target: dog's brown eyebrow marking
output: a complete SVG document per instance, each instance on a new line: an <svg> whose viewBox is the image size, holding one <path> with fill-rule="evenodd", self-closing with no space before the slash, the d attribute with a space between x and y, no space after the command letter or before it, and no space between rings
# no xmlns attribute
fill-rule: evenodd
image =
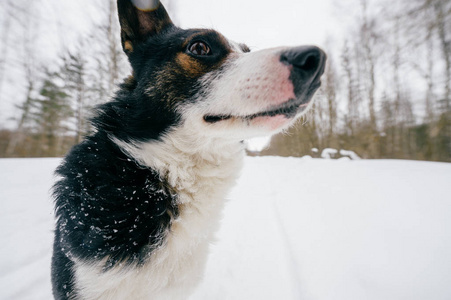
<svg viewBox="0 0 451 300"><path fill-rule="evenodd" d="M185 74L190 76L191 77L198 77L202 75L206 72L205 67L202 66L200 62L185 53L181 52L176 55L176 59L175 59L177 63L183 70Z"/></svg>
<svg viewBox="0 0 451 300"><path fill-rule="evenodd" d="M190 80L196 80L207 73L219 68L223 65L229 55L233 50L227 39L219 33L214 30L203 29L199 29L186 36L180 43L180 47L172 60L161 69L156 76L156 80L152 85L154 86L148 90L159 89L165 89L165 101L172 107L176 103L184 100L184 96L179 95L173 84L169 85L168 82L174 82ZM203 41L208 44L213 49L214 53L210 59L196 56L189 52L187 48L192 43L197 41Z"/></svg>
<svg viewBox="0 0 451 300"><path fill-rule="evenodd" d="M130 52L130 53L133 52L133 44L130 42L132 41L126 40L124 43L123 47L125 51Z"/></svg>

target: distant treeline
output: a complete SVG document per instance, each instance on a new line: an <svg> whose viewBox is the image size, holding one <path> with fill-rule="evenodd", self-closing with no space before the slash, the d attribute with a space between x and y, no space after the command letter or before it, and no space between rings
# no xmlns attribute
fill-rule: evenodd
<svg viewBox="0 0 451 300"><path fill-rule="evenodd" d="M68 47L50 64L42 65L34 50L40 22L45 22L35 10L41 9L43 0L37 0L32 2L22 0L18 1L6 1L1 4L8 13L10 25L3 30L15 30L23 45L23 52L18 52L20 63L15 65L1 64L2 67L21 70L24 75L23 83L26 91L23 101L18 106L21 115L16 121L18 126L13 130L3 129L0 133L0 157L62 156L75 144L79 143L92 129L88 121L95 106L106 101L113 95L118 83L129 74L128 64L121 48L119 28L119 23L117 19L116 0L96 0L91 3L99 9L90 35L81 36L75 46Z"/></svg>
<svg viewBox="0 0 451 300"><path fill-rule="evenodd" d="M312 148L322 149L329 148L352 150L363 158L392 158L451 161L451 0L403 0L393 3L386 1L357 0L360 14L345 41L330 41L328 65L321 90L310 113L294 127L282 134L273 137L269 148L253 155L271 155L294 156L312 155ZM64 51L52 66L41 67L33 58L33 38L24 41L26 56L18 67L23 68L27 93L19 106L21 113L14 130L0 130L0 157L61 156L91 131L87 118L91 115L92 107L109 99L118 83L129 72L125 56L120 48L118 22L116 18L115 1L109 0L109 9L104 10L103 25L97 26L90 37L84 37L77 47ZM26 23L37 21L27 17L25 8L19 8L11 0L1 4L15 14L11 22L19 20L24 23L23 30L30 31L24 36L32 37L35 25Z"/></svg>
<svg viewBox="0 0 451 300"><path fill-rule="evenodd" d="M322 93L317 99L310 115L306 116L298 125L284 133L273 137L269 148L258 154L292 156L312 155L312 148L323 149L329 147L354 151L363 158L391 158L442 161L451 161L451 0L405 0L391 3L384 8L383 1L360 0L360 15L356 20L354 29L343 43L340 53L329 53L328 67L324 76Z"/></svg>

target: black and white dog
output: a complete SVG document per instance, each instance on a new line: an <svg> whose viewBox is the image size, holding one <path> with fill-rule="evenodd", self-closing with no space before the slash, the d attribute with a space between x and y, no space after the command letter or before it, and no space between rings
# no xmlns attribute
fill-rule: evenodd
<svg viewBox="0 0 451 300"><path fill-rule="evenodd" d="M186 299L200 281L207 258L209 245L218 226L227 192L237 179L244 153L242 141L251 137L273 134L287 128L308 109L313 95L320 85L320 78L324 70L326 55L315 46L270 49L251 53L247 45L231 42L215 30L195 29L184 30L173 25L164 7L160 3L155 10L139 10L128 0L118 0L122 45L133 69L133 75L123 83L114 99L100 107L93 122L97 131L72 149L57 170L59 179L54 188L57 220L52 267L53 292L56 299Z"/></svg>

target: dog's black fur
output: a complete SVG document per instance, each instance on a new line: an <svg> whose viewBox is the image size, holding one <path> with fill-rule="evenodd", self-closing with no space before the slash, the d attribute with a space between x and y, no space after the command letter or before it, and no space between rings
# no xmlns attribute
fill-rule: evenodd
<svg viewBox="0 0 451 300"><path fill-rule="evenodd" d="M73 292L73 265L71 258L83 260L98 260L108 256L104 269L115 266L119 262L143 261L151 252L153 247L157 247L160 243L164 232L170 225L171 216L177 216L176 197L154 171L139 166L127 157L112 143L104 132L99 132L73 148L56 172L62 177L55 186L54 191L57 207L58 224L56 229L52 273L55 298L64 299Z"/></svg>

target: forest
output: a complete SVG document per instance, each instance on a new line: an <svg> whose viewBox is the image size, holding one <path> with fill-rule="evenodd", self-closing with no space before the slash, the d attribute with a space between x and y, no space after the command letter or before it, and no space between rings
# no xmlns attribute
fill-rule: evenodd
<svg viewBox="0 0 451 300"><path fill-rule="evenodd" d="M325 41L328 62L321 89L311 112L286 132L272 137L270 145L260 152L249 152L249 155L316 156L325 148L353 151L363 158L392 158L451 162L451 0L399 0L394 4L384 0L354 0L358 12L344 39L337 40L332 37ZM131 72L119 42L119 28L114 0L94 2L109 8L99 10L103 15L97 18L95 27L90 34L79 39L76 46L65 49L50 63L43 64L35 54L36 38L40 25L45 19L33 16L34 8L41 0L31 2L6 0L0 3L3 18L0 22L0 102L8 85L15 73L20 74L22 90L15 101L19 113L10 123L15 125L0 127L0 157L38 157L61 156L93 130L88 122L94 107L111 98L119 83ZM176 0L164 2L169 10L176 6ZM17 52L13 60L4 58L12 56L10 52Z"/></svg>

